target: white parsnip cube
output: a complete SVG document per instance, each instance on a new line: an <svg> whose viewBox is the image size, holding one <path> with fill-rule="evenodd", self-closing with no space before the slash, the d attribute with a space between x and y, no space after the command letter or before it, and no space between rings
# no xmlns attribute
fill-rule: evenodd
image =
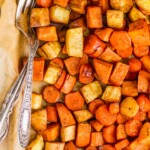
<svg viewBox="0 0 150 150"><path fill-rule="evenodd" d="M113 102L117 102L121 100L121 87L113 86L107 86L102 96L102 98L104 101Z"/></svg>
<svg viewBox="0 0 150 150"><path fill-rule="evenodd" d="M69 10L59 6L55 5L56 6L51 6L50 9L50 18L52 22L60 23L67 24L69 20L70 12Z"/></svg>
<svg viewBox="0 0 150 150"><path fill-rule="evenodd" d="M40 109L42 106L42 95L41 94L33 93L32 94L31 107L33 109Z"/></svg>
<svg viewBox="0 0 150 150"><path fill-rule="evenodd" d="M124 24L124 13L122 11L116 10L107 10L106 19L107 17L107 24L109 27L116 28L123 28Z"/></svg>
<svg viewBox="0 0 150 150"><path fill-rule="evenodd" d="M27 148L27 150L43 150L44 146L43 136L42 138L42 136L38 134L35 140L32 141Z"/></svg>
<svg viewBox="0 0 150 150"><path fill-rule="evenodd" d="M73 112L76 119L79 123L86 121L92 118L94 116L87 110L77 110L79 111L75 111Z"/></svg>
<svg viewBox="0 0 150 150"><path fill-rule="evenodd" d="M45 75L44 74L44 79L43 80L48 83L51 84L55 84L59 77L60 77L61 73L61 69L55 66L51 66L51 64L47 69Z"/></svg>
<svg viewBox="0 0 150 150"><path fill-rule="evenodd" d="M61 142L46 142L45 145L45 150L64 150L65 143Z"/></svg>
<svg viewBox="0 0 150 150"><path fill-rule="evenodd" d="M61 137L61 141L64 142L75 140L76 132L76 125L72 125L72 126L65 127L61 127L61 133L60 131Z"/></svg>
<svg viewBox="0 0 150 150"><path fill-rule="evenodd" d="M83 30L80 26L79 28L75 28L67 30L66 35L66 50L69 56L82 57L83 55Z"/></svg>
<svg viewBox="0 0 150 150"><path fill-rule="evenodd" d="M97 81L95 81L91 83L86 85L81 88L82 95L83 95L86 101L86 103L89 103L98 97L102 94L102 89L100 83Z"/></svg>
<svg viewBox="0 0 150 150"><path fill-rule="evenodd" d="M43 57L51 60L57 57L61 50L61 46L59 42L55 41L57 42L49 42L43 45L38 51L39 54L41 54L41 56L45 56ZM43 50L43 54L42 52Z"/></svg>

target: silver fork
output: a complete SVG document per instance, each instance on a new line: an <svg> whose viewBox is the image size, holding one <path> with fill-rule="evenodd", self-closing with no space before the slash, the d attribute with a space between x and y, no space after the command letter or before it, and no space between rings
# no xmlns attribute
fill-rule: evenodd
<svg viewBox="0 0 150 150"><path fill-rule="evenodd" d="M39 45L39 41L37 39L35 34L33 30L30 26L29 22L29 18L30 8L32 8L34 6L35 2L35 0L20 0L18 6L16 14L16 27L27 37L30 49L29 57L28 60L27 71L25 88L23 98L19 120L19 140L22 147L27 147L29 141L30 131L31 109L31 102L32 84L33 60Z"/></svg>
<svg viewBox="0 0 150 150"><path fill-rule="evenodd" d="M25 105L22 110L28 106L28 110L29 118L28 118L30 121L30 96L32 81L32 64L35 53L38 46L38 42L35 37L31 28L29 30L29 25L27 21L27 15L29 11L29 8L31 5L32 0L20 0L18 10L17 8L16 21L16 25L28 38L29 36L28 40L30 44L31 50L30 55L28 61L24 66L20 74L16 80L13 84L6 96L4 101L0 110L0 142L2 142L6 136L8 132L9 128L9 119L10 115L12 112L13 108L17 101L17 99L21 90L27 72L28 78L27 76L27 80L26 89L24 93L24 101ZM20 134L20 141L25 141L20 143L23 147L26 144L28 139L24 140L26 136L30 136L28 134ZM30 128L27 128L26 132L27 133L28 132L29 134L29 131L27 131ZM24 114L24 110L23 113L21 114ZM29 121L28 126L30 123ZM21 129L21 125L20 128L18 129ZM27 70L28 68L28 72Z"/></svg>

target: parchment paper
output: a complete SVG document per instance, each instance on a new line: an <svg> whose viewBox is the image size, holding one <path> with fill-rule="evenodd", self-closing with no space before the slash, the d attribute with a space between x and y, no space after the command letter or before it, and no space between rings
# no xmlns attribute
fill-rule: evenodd
<svg viewBox="0 0 150 150"><path fill-rule="evenodd" d="M25 38L15 27L15 15L17 6L16 1L17 0L5 0L1 8L0 27L0 107L4 100L5 96L12 84L18 76L19 72L20 58L25 55L25 52L29 50L28 49L27 42ZM10 125L9 132L5 140L1 143L0 144L0 150L22 150L19 143L18 136L18 118L20 110L20 106L22 98L22 94L20 94L17 104L13 110L13 112L10 118Z"/></svg>

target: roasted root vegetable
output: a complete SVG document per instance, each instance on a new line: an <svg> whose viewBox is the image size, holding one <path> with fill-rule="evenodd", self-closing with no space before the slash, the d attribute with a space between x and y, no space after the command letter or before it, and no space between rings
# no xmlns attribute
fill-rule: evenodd
<svg viewBox="0 0 150 150"><path fill-rule="evenodd" d="M42 95L41 94L33 93L32 92L31 106L31 108L37 110L35 109L40 109L42 106Z"/></svg>
<svg viewBox="0 0 150 150"><path fill-rule="evenodd" d="M50 12L50 19L52 22L61 23L67 24L69 20L70 11L69 10L64 8L57 5L53 6L51 6L49 10Z"/></svg>
<svg viewBox="0 0 150 150"><path fill-rule="evenodd" d="M36 139L32 141L27 148L27 150L43 150L44 146L44 142L42 137L39 133L36 138L34 138Z"/></svg>
<svg viewBox="0 0 150 150"><path fill-rule="evenodd" d="M81 91L86 101L86 103L88 103L92 101L96 98L100 96L102 93L102 89L98 81L95 81L91 83L86 85L81 88Z"/></svg>
<svg viewBox="0 0 150 150"><path fill-rule="evenodd" d="M102 96L102 98L104 101L111 102L119 102L121 99L121 87L113 86L107 86Z"/></svg>
<svg viewBox="0 0 150 150"><path fill-rule="evenodd" d="M39 110L33 113L32 112L31 119L31 124L34 130L39 131L45 130L47 125L47 114L46 109L41 109L43 110Z"/></svg>
<svg viewBox="0 0 150 150"><path fill-rule="evenodd" d="M89 6L88 8L87 6L87 11L86 15L87 25L88 28L102 28L103 27L103 23L102 18L101 8L96 6Z"/></svg>
<svg viewBox="0 0 150 150"><path fill-rule="evenodd" d="M91 130L91 125L86 123L79 123L77 127L77 132L76 143L77 147L84 147L90 144L90 140Z"/></svg>
<svg viewBox="0 0 150 150"><path fill-rule="evenodd" d="M107 22L108 27L115 28L123 28L124 24L124 15L122 11L118 10L107 10L106 14Z"/></svg>
<svg viewBox="0 0 150 150"><path fill-rule="evenodd" d="M67 30L66 37L66 47L67 53L69 56L82 57L83 55L83 30L80 26L80 28L75 28Z"/></svg>
<svg viewBox="0 0 150 150"><path fill-rule="evenodd" d="M149 49L150 43L150 16L149 0L53 0L36 0L36 8L31 9L30 20L30 25L35 30L38 39L42 45L38 49L38 54L40 57L34 59L33 77L33 81L37 81L33 87L31 125L33 129L38 135L36 139L29 145L28 149L33 150L79 150L77 149L91 150L150 150L150 124L149 122L150 116L150 53ZM25 59L24 64L28 61Z"/></svg>
<svg viewBox="0 0 150 150"><path fill-rule="evenodd" d="M134 117L138 111L139 110L139 106L136 100L132 97L127 97L121 102L120 111L121 113L127 117Z"/></svg>
<svg viewBox="0 0 150 150"><path fill-rule="evenodd" d="M30 25L31 27L35 27L48 26L50 23L49 11L48 8L33 8L31 9L30 18Z"/></svg>
<svg viewBox="0 0 150 150"><path fill-rule="evenodd" d="M80 110L83 108L84 104L84 99L80 93L78 92L71 92L73 93L66 94L64 101L66 105L68 108L69 109L73 111Z"/></svg>
<svg viewBox="0 0 150 150"><path fill-rule="evenodd" d="M59 42L55 41L56 42L50 42L46 43L39 48L38 50L38 54L46 59L50 59L51 60L57 57L61 50L61 47Z"/></svg>
<svg viewBox="0 0 150 150"><path fill-rule="evenodd" d="M60 96L60 92L53 86L46 86L43 91L43 97L46 102L51 103L55 103L59 100Z"/></svg>
<svg viewBox="0 0 150 150"><path fill-rule="evenodd" d="M110 0L111 7L116 10L119 10L124 12L125 13L129 11L133 4L133 1L131 0L122 0L120 3L120 0Z"/></svg>

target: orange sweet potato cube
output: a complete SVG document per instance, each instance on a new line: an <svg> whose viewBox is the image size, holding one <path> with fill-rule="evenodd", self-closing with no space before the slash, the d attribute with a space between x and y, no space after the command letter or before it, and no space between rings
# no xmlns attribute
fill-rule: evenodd
<svg viewBox="0 0 150 150"><path fill-rule="evenodd" d="M150 73L147 72L143 70L142 69L139 73L138 78L138 92L146 93L150 93Z"/></svg>
<svg viewBox="0 0 150 150"><path fill-rule="evenodd" d="M36 28L36 32L38 40L45 41L49 41L53 42L58 40L57 36L56 27L54 26L48 26L46 27L42 27Z"/></svg>
<svg viewBox="0 0 150 150"><path fill-rule="evenodd" d="M66 7L68 4L69 0L53 0L53 4L54 4L58 5L62 7Z"/></svg>
<svg viewBox="0 0 150 150"><path fill-rule="evenodd" d="M73 10L73 11L78 13L81 14L85 14L85 9L87 4L87 0L81 0L83 1L79 0L70 0L70 2L69 2L71 10Z"/></svg>
<svg viewBox="0 0 150 150"><path fill-rule="evenodd" d="M95 147L99 146L102 146L104 144L104 140L102 134L102 132L92 132L91 135L91 139L90 146L97 146Z"/></svg>
<svg viewBox="0 0 150 150"><path fill-rule="evenodd" d="M119 86L122 85L123 82L127 74L129 69L129 65L127 65L121 62L117 62L115 67L113 71L111 76L110 77L110 82L114 84L115 85Z"/></svg>
<svg viewBox="0 0 150 150"><path fill-rule="evenodd" d="M135 81L124 81L122 85L122 95L127 96L132 96L133 97L138 95L137 82Z"/></svg>
<svg viewBox="0 0 150 150"><path fill-rule="evenodd" d="M47 121L50 122L57 122L58 120L58 114L55 106L48 106L46 107L47 111Z"/></svg>
<svg viewBox="0 0 150 150"><path fill-rule="evenodd" d="M33 81L42 81L43 79L44 74L45 60L42 58L35 57L34 59L33 66ZM23 64L24 66L27 61L27 58L24 58L23 60Z"/></svg>
<svg viewBox="0 0 150 150"><path fill-rule="evenodd" d="M99 78L102 83L107 84L113 67L113 64L102 61L98 59L94 59L93 61L94 67Z"/></svg>
<svg viewBox="0 0 150 150"><path fill-rule="evenodd" d="M87 25L89 28L102 28L103 26L102 16L101 12L101 8L97 6L89 6L88 8L87 6L87 11L86 15Z"/></svg>
<svg viewBox="0 0 150 150"><path fill-rule="evenodd" d="M147 56L144 56L141 58L140 59L142 63L142 64L147 71L150 72L150 56L149 55L145 55Z"/></svg>
<svg viewBox="0 0 150 150"><path fill-rule="evenodd" d="M134 22L129 25L129 31L128 31L130 38L131 36L132 41L134 44L134 46L149 46L150 44L150 36L149 32L148 25L145 19L141 19L139 20L138 20Z"/></svg>

